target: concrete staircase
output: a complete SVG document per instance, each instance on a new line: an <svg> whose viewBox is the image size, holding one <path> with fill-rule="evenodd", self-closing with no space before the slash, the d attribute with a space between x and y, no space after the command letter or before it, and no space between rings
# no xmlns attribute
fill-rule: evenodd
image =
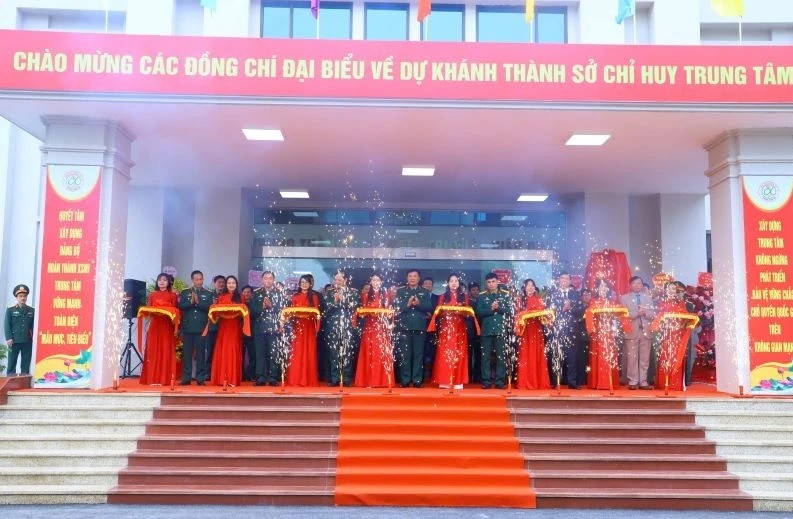
<svg viewBox="0 0 793 519"><path fill-rule="evenodd" d="M0 504L13 504L105 503L109 489L116 485L118 471L127 464L127 455L135 450L138 438L145 430L145 424L152 418L153 408L161 401L158 394L149 395L120 393L114 394L87 392L74 393L25 391L9 393L7 404L0 409Z"/></svg>
<svg viewBox="0 0 793 519"><path fill-rule="evenodd" d="M339 397L326 395L310 396L262 394L194 394L164 395L129 461L129 465L119 473L118 486L109 491L108 502L130 504L332 505L334 493L339 422Z"/></svg>
<svg viewBox="0 0 793 519"><path fill-rule="evenodd" d="M705 429L695 423L694 413L685 410L685 401L648 398L571 398L509 398L508 402L524 456L537 496L537 508L567 508L752 510L752 498L740 491L737 477L727 471L726 461L717 455L714 442L705 438Z"/></svg>
<svg viewBox="0 0 793 519"><path fill-rule="evenodd" d="M747 399L731 398L722 400L710 399L688 400L686 404L688 410L696 413L696 423L705 429L707 439L715 443L717 454L727 460L728 470L740 477L740 488L754 498L754 509L760 511L793 511L793 399L769 399L757 398Z"/></svg>

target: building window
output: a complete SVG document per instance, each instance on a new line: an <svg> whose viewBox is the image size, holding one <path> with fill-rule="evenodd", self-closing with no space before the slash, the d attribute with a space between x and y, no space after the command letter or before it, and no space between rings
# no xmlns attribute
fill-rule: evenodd
<svg viewBox="0 0 793 519"><path fill-rule="evenodd" d="M18 25L19 29L42 30L51 30L77 32L96 32L125 33L126 16L125 12L111 11L107 12L100 10L65 10L61 11L41 10L25 10L19 9Z"/></svg>
<svg viewBox="0 0 793 519"><path fill-rule="evenodd" d="M427 41L464 41L464 12L465 6L461 4L443 4L441 5L433 5L430 23L422 22L421 27L421 39Z"/></svg>
<svg viewBox="0 0 793 519"><path fill-rule="evenodd" d="M341 39L352 39L352 4L347 2L321 2L318 20L313 17L310 8L310 3L306 1L290 2L268 2L262 3L262 36L272 38L302 38Z"/></svg>
<svg viewBox="0 0 793 519"><path fill-rule="evenodd" d="M370 40L408 40L408 4L365 3L365 39Z"/></svg>
<svg viewBox="0 0 793 519"><path fill-rule="evenodd" d="M567 8L536 8L534 18L531 24L526 24L524 8L508 6L477 6L477 41L486 42L525 42L548 43L567 43Z"/></svg>

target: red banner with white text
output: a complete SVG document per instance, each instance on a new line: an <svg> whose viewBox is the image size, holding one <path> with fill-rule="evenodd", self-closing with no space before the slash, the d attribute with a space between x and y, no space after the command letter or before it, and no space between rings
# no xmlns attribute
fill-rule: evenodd
<svg viewBox="0 0 793 519"><path fill-rule="evenodd" d="M793 242L793 177L743 177L743 202L748 306L749 356L752 392L761 393L793 393L793 304L793 266L790 262L790 246Z"/></svg>
<svg viewBox="0 0 793 519"><path fill-rule="evenodd" d="M40 306L38 310L36 358L34 383L36 387L71 388L90 388L91 358L93 341L94 307L100 202L100 184L101 166L89 166L49 165L47 169L40 286Z"/></svg>
<svg viewBox="0 0 793 519"><path fill-rule="evenodd" d="M677 46L533 44L274 39L96 34L0 30L0 90L22 91L258 97L557 102L747 103L793 103L793 53L790 46Z"/></svg>

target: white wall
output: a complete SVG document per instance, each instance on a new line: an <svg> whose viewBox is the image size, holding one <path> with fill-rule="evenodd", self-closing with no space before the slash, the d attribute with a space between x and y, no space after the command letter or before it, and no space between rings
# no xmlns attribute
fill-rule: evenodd
<svg viewBox="0 0 793 519"><path fill-rule="evenodd" d="M174 33L175 25L175 9L174 0L133 0L128 2L126 17L126 32L132 34L140 34L169 35Z"/></svg>
<svg viewBox="0 0 793 519"><path fill-rule="evenodd" d="M620 44L625 42L625 31L623 26L615 23L615 19L617 10L617 1L609 2L605 6L603 0L580 0L579 9L580 24L579 25L580 43L591 44L599 43L606 44Z"/></svg>
<svg viewBox="0 0 793 519"><path fill-rule="evenodd" d="M130 186L128 203L129 211L129 217L127 223L127 232L125 270L125 278L147 281L161 271L163 265L163 240L165 188L150 186Z"/></svg>
<svg viewBox="0 0 793 519"><path fill-rule="evenodd" d="M177 270L177 277L186 281L190 272L196 268L202 268L194 264L193 255L195 229L196 205L194 190L181 188L167 188L165 191L163 213L162 264L158 269L166 265L175 266ZM149 276L155 276L157 271Z"/></svg>
<svg viewBox="0 0 793 519"><path fill-rule="evenodd" d="M34 289L37 280L36 263L40 225L40 215L43 171L41 165L41 142L20 129L4 120L0 120L0 149L6 148L5 160L0 159L0 192L4 207L1 223L2 253L0 257L0 302L13 301L11 293L14 286L20 283L26 283L32 290L28 303L36 307L38 296Z"/></svg>
<svg viewBox="0 0 793 519"><path fill-rule="evenodd" d="M705 222L705 195L687 194L660 194L660 212L661 238L663 258L663 271L673 273L675 279L688 284L696 284L698 273L707 270Z"/></svg>
<svg viewBox="0 0 793 519"><path fill-rule="evenodd" d="M700 41L700 29L699 6L692 0L662 0L654 2L651 9L652 43L657 44L698 45Z"/></svg>
<svg viewBox="0 0 793 519"><path fill-rule="evenodd" d="M586 252L587 256L594 250L600 250L608 248L630 253L629 214L629 198L626 194L612 193L585 193Z"/></svg>
<svg viewBox="0 0 793 519"><path fill-rule="evenodd" d="M197 188L195 192L195 210L193 252L194 267L203 271L206 279L218 274L239 276L240 257L240 222L242 210L242 190L237 188Z"/></svg>
<svg viewBox="0 0 793 519"><path fill-rule="evenodd" d="M630 247L628 258L631 268L635 275L641 276L645 282L649 282L652 276L661 270L661 251L662 247L661 238L660 206L660 195L644 195L629 197Z"/></svg>

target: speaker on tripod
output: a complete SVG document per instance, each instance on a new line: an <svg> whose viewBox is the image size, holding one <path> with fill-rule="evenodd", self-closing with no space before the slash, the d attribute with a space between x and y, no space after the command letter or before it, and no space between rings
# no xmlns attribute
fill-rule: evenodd
<svg viewBox="0 0 793 519"><path fill-rule="evenodd" d="M143 360L139 351L132 340L132 320L136 317L140 306L145 304L146 298L146 282L132 279L124 279L123 318L127 320L128 328L128 335L126 343L121 353L120 360L121 373L120 378L127 378L133 376L134 372L142 365Z"/></svg>

